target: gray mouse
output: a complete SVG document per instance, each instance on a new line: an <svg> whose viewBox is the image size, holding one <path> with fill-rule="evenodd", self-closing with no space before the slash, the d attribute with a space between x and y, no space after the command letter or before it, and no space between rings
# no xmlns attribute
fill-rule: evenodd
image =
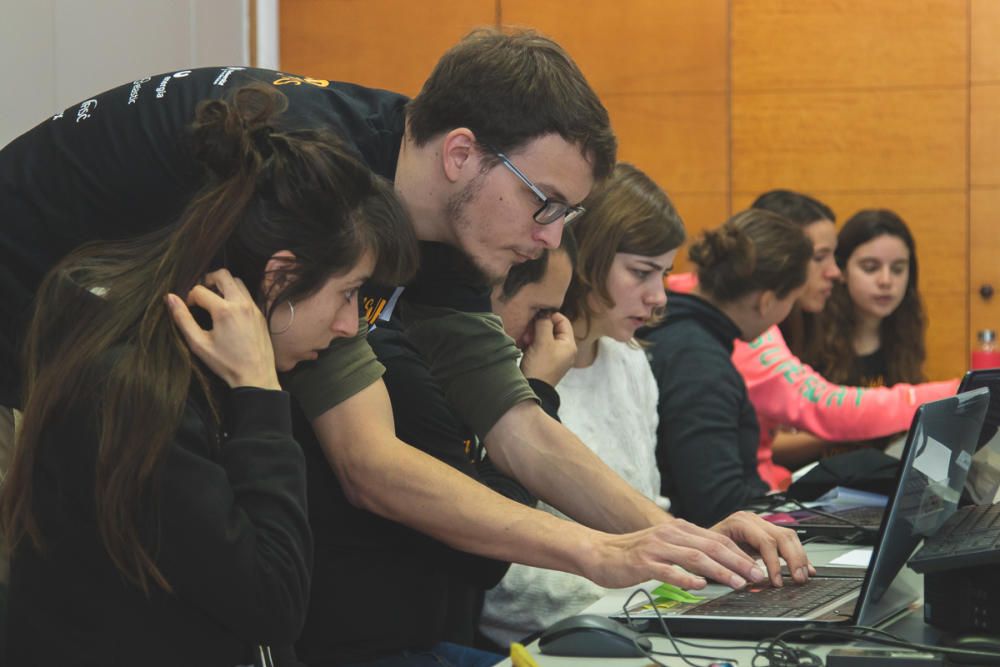
<svg viewBox="0 0 1000 667"><path fill-rule="evenodd" d="M614 620L594 614L583 614L563 619L543 632L539 639L539 648L542 654L560 656L593 657L645 657L652 648L652 643L650 639Z"/></svg>

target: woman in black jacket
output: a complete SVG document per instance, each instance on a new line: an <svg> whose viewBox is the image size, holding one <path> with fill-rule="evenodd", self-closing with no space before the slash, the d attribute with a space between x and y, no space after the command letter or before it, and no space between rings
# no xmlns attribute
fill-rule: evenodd
<svg viewBox="0 0 1000 667"><path fill-rule="evenodd" d="M302 626L308 599L312 543L306 513L305 462L292 436L289 400L276 375L314 357L334 339L357 334L357 288L381 266L379 278L395 283L413 268L399 258L415 258L410 229L389 185L377 180L330 135L312 130L282 131L279 120L286 99L271 88L245 87L228 100L202 102L191 130L194 150L210 176L175 224L142 239L91 245L71 254L48 275L39 292L25 355L26 399L22 428L0 500L0 521L13 549L6 665L209 665L282 664Z"/></svg>
<svg viewBox="0 0 1000 667"><path fill-rule="evenodd" d="M749 342L788 315L805 282L813 246L800 227L768 211L752 209L735 216L718 229L706 232L691 248L688 256L697 267L698 285L690 294L669 293L666 320L642 336L652 344L649 355L660 392L657 459L661 474L662 493L671 499L671 509L677 516L707 527L744 506L748 501L769 491L757 473L758 424L744 381L730 359L735 338Z"/></svg>

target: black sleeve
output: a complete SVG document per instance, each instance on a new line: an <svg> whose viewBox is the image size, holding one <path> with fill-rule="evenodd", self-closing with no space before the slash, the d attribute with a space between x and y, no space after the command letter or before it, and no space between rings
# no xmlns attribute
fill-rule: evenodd
<svg viewBox="0 0 1000 667"><path fill-rule="evenodd" d="M529 385L540 401L540 406L544 412L554 419L560 421L558 414L561 402L560 397L556 389L544 381L536 378L528 378Z"/></svg>
<svg viewBox="0 0 1000 667"><path fill-rule="evenodd" d="M702 526L712 525L761 494L762 489L747 477L739 448L741 405L740 379L735 370L723 366L714 351L691 349L666 356L653 348L652 367L659 387L657 460L663 482L663 493L671 499L673 511L680 517ZM659 344L671 347L670 340Z"/></svg>
<svg viewBox="0 0 1000 667"><path fill-rule="evenodd" d="M240 387L229 394L226 415L228 437L223 440L218 462L207 457L211 435L192 409L188 410L165 458L158 497L159 535L159 564L176 594L249 642L290 645L299 635L306 613L310 580L312 545L306 510L305 462L300 446L292 439L289 398L285 392Z"/></svg>

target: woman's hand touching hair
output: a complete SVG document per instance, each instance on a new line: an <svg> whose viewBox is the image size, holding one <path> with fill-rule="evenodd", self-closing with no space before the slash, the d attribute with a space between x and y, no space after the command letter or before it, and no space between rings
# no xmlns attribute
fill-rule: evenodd
<svg viewBox="0 0 1000 667"><path fill-rule="evenodd" d="M280 390L275 364L274 354L265 318L242 281L232 276L228 270L221 269L206 275L204 285L197 285L188 293L186 302L176 295L168 293L166 300L174 321L194 354L232 388L244 386ZM209 330L202 328L192 316L189 306L199 306L211 315L213 327Z"/></svg>

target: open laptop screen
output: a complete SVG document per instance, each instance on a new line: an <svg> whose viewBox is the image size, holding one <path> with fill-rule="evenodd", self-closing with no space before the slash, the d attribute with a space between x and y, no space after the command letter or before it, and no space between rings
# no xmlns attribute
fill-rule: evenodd
<svg viewBox="0 0 1000 667"><path fill-rule="evenodd" d="M990 400L989 389L981 389L925 404L918 409L908 436L911 440L906 449L907 455L900 468L900 478L882 525L883 534L877 542L872 557L871 572L865 583L872 590L862 592L861 600L868 607L857 611L858 622L864 624L871 618L878 616L879 603L895 577L922 538L931 535L955 512L976 447Z"/></svg>

